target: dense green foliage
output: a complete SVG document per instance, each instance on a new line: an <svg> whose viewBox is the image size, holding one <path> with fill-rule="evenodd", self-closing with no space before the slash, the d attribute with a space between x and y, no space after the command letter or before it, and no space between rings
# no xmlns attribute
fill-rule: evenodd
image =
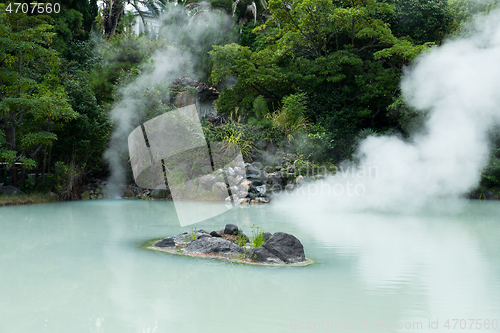
<svg viewBox="0 0 500 333"><path fill-rule="evenodd" d="M50 146L57 138L53 131L61 127L64 123L75 119L77 115L69 105L67 94L58 77L58 65L60 60L56 51L46 47L55 34L50 31L52 27L46 23L48 19L42 16L30 17L20 13L9 13L4 12L5 5L1 5L0 18L1 35L0 42L0 111L1 112L0 127L4 139L0 148L0 159L15 169L16 162L20 162L22 167L30 169L36 167L35 158L44 146ZM17 183L17 176L14 172L13 184Z"/></svg>
<svg viewBox="0 0 500 333"><path fill-rule="evenodd" d="M65 58L71 59L69 47L72 42L86 40L94 27L95 18L97 15L97 1L95 0L88 1L76 0L68 0L64 1L57 1L53 2L61 4L59 13L52 13L53 20L50 22L54 27L56 34L52 44L52 47L61 53Z"/></svg>
<svg viewBox="0 0 500 333"><path fill-rule="evenodd" d="M215 0L202 4L190 0L169 7L166 0L136 0L104 1L99 12L96 0L56 0L61 12L43 15L4 12L7 1L0 1L0 160L10 169L11 178L26 190L49 189L65 192L67 198L75 195L65 184L76 175L105 177L108 167L102 160L112 129L108 112L128 94L135 99L146 101L139 111L139 120L144 121L173 109L172 94L177 92L166 81L145 89L121 89L156 65L150 58L157 51L173 46L191 58L194 78L215 85L221 94L217 102L218 111L228 122L218 126L204 121L203 128L207 141L220 141L237 144L248 161L262 158L278 151L290 152L299 156L304 163L334 163L351 158L360 139L371 134L397 133L405 137L422 125L424 116L408 107L401 98L399 84L404 68L420 53L441 43L446 37L459 32L466 23L498 6L499 0L472 1L466 0L273 0L266 1ZM144 5L156 16L163 12L158 38L148 32L137 36L129 32L135 18L124 11L127 3L137 9ZM482 172L482 188L500 187L500 141L495 139L493 145L495 149L489 164ZM36 182L25 176L29 169L42 170L44 177ZM144 20L143 12L135 20Z"/></svg>
<svg viewBox="0 0 500 333"><path fill-rule="evenodd" d="M452 23L453 17L448 1L446 0L427 1L421 0L384 0L385 3L395 6L393 15L383 15L384 20L389 23L392 33L398 37L409 37L416 43L434 42L439 43L450 32L453 27Z"/></svg>
<svg viewBox="0 0 500 333"><path fill-rule="evenodd" d="M247 38L248 46L233 44L215 48L210 53L214 62L211 78L212 83L222 87L228 77L238 78L234 86L223 90L217 104L219 110L228 113L237 108L244 118L259 118L252 106L256 98L264 98L273 113L273 123L280 123L287 136L305 127L306 119L325 128L337 143L337 150L332 151L334 158L340 159L358 132L364 128L374 128L382 131L399 126L399 116L388 109L400 95L398 86L403 67L431 44L415 44L409 36L396 37L392 32L389 24L382 19L396 15L394 6L373 0L359 1L297 0L291 3L278 0L271 0L268 5L272 16L262 25L254 29L253 33L258 35L250 45L251 38ZM301 114L305 119L291 121L282 107L289 96L297 94L307 95L307 106Z"/></svg>

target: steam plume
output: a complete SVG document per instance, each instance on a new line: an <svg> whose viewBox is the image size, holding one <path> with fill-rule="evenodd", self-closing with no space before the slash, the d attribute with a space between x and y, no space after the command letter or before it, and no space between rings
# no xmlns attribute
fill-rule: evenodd
<svg viewBox="0 0 500 333"><path fill-rule="evenodd" d="M429 112L424 132L414 136L412 142L405 141L395 136L369 137L360 144L358 155L360 162L357 169L343 169L335 176L322 183L313 184L298 192L301 201L306 196L313 196L318 205L324 205L323 199L328 201L329 206L334 205L349 209L367 209L393 210L414 208L440 197L458 197L475 188L480 180L480 171L487 162L489 155L488 133L500 120L500 10L496 10L478 20L470 27L467 36L448 40L442 45L420 56L405 72L401 85L403 96L408 104L419 110Z"/></svg>

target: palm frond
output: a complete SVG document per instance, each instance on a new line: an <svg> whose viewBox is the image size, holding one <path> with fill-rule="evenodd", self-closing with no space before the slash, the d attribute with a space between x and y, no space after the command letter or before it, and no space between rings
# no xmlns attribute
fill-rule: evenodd
<svg viewBox="0 0 500 333"><path fill-rule="evenodd" d="M232 7L232 14L234 17L235 11L236 9L238 4L240 1L241 0L237 0L233 2Z"/></svg>
<svg viewBox="0 0 500 333"><path fill-rule="evenodd" d="M251 4L247 7L247 11L249 11L253 14L254 18L254 23L256 23L257 13L257 7L255 2L251 2L253 3Z"/></svg>

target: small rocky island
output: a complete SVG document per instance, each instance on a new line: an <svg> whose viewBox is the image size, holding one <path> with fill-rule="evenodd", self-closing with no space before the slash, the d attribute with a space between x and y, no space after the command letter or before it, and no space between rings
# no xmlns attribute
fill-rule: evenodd
<svg viewBox="0 0 500 333"><path fill-rule="evenodd" d="M223 229L209 232L203 229L187 231L177 235L165 238L154 243L149 249L182 255L195 256L223 259L250 264L273 265L287 265L302 266L311 264L313 261L305 257L304 248L300 241L293 235L282 232L277 232L273 234L262 231L258 226L253 232L253 237L249 238L235 224L227 224Z"/></svg>

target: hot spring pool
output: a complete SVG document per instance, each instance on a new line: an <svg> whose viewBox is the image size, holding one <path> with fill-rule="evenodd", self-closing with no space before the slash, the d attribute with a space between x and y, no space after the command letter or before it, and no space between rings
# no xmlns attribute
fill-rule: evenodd
<svg viewBox="0 0 500 333"><path fill-rule="evenodd" d="M305 331L406 332L448 331L487 332L500 331L500 202L460 202L458 208L446 210L429 208L424 213L400 214L318 212L274 204L235 209L193 226L212 230L234 222L251 235L251 225L255 224L270 232L283 231L297 236L303 244L307 255L317 263L306 267L271 267L244 265L225 261L177 256L145 250L139 246L146 240L176 234L189 228L180 228L171 202L149 201L104 200L0 208L0 333L65 332L156 333L165 332L272 332Z"/></svg>

